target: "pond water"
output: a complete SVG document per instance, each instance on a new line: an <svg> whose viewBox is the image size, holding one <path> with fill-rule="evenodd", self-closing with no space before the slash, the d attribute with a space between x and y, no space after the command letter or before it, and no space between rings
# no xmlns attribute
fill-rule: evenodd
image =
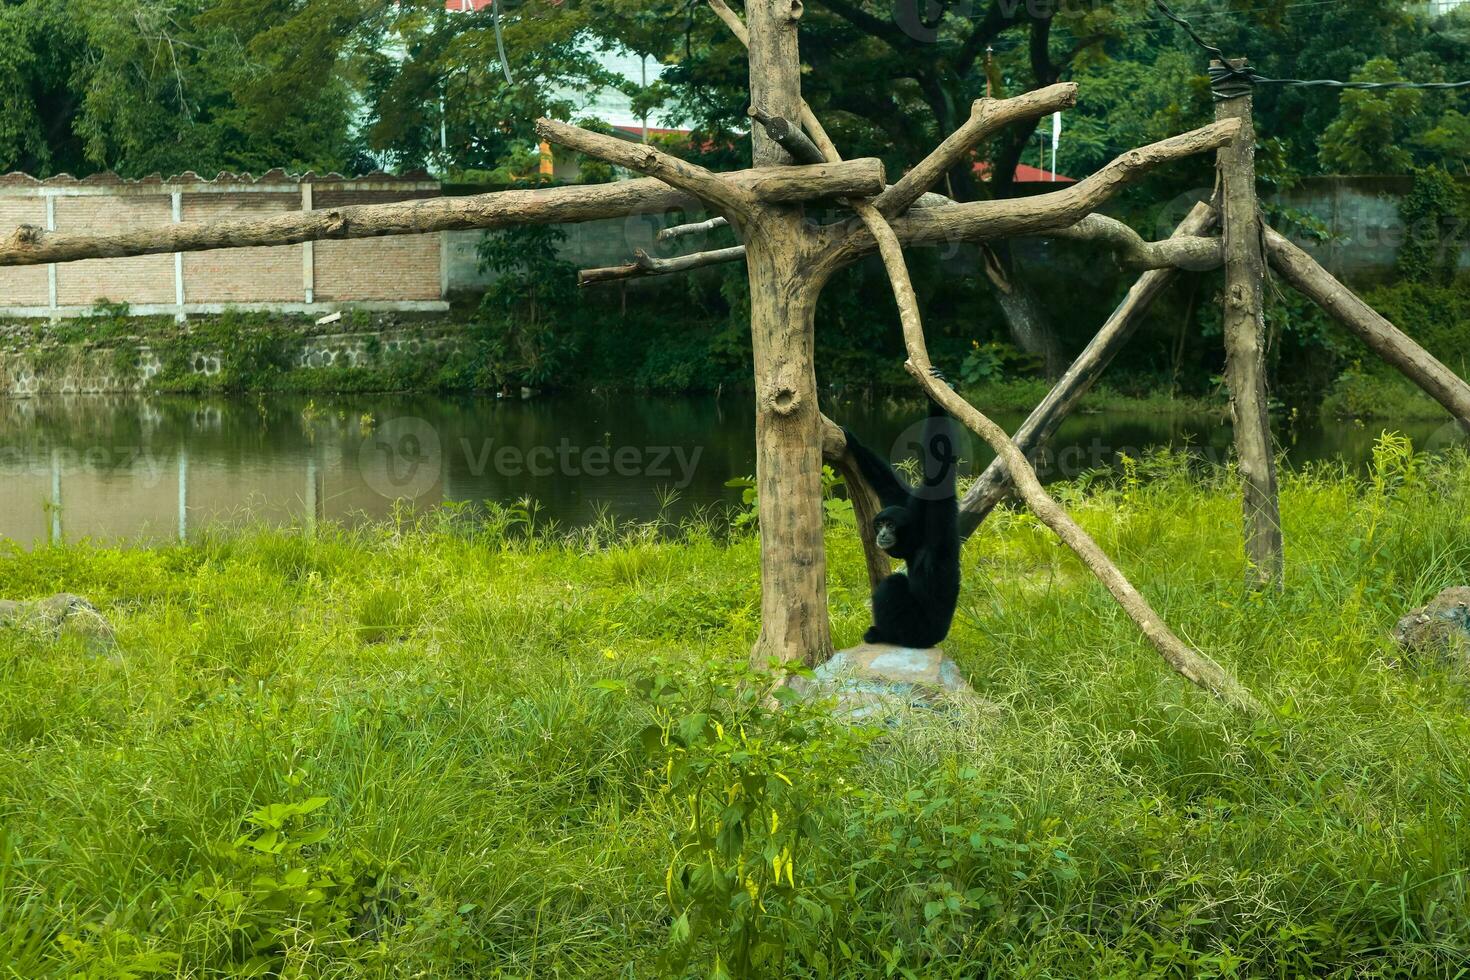
<svg viewBox="0 0 1470 980"><path fill-rule="evenodd" d="M0 402L0 535L28 547L54 539L157 542L196 532L211 523L253 520L300 526L316 519L347 521L385 517L405 498L425 507L445 501L537 501L540 519L569 528L608 515L623 520L724 512L740 498L726 481L754 473L753 404L749 396L667 398L620 394L515 399L390 396L197 398L58 395ZM1151 447L1187 445L1214 460L1225 460L1231 431L1218 416L1109 413L1077 416L1065 424L1039 468L1046 479L1070 477ZM1361 467L1383 425L1312 424L1278 432L1291 465L1331 458ZM824 409L881 452L905 444L904 433L923 413L918 401L824 399ZM1392 426L1431 450L1460 441L1453 425L1423 422ZM992 455L978 442L962 452L982 467ZM998 413L995 420L1011 430L1023 419L1019 413Z"/></svg>

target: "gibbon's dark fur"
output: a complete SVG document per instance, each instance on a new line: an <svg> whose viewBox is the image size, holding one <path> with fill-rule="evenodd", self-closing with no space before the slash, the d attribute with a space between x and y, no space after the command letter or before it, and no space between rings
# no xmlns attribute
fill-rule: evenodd
<svg viewBox="0 0 1470 980"><path fill-rule="evenodd" d="M948 634L957 604L960 581L956 456L950 427L954 424L946 411L932 399L922 436L923 482L918 492L909 487L886 461L857 440L846 428L847 446L884 507L873 521L880 545L891 557L905 561L906 571L894 573L881 581L872 596L873 625L864 636L865 642L923 648L938 645Z"/></svg>

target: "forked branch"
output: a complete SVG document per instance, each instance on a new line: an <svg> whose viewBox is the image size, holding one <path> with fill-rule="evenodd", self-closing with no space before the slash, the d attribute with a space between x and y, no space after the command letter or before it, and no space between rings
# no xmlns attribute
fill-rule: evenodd
<svg viewBox="0 0 1470 980"><path fill-rule="evenodd" d="M906 245L988 240L1034 234L1074 224L1089 215L1129 183L1161 165L1220 147L1230 142L1240 127L1238 121L1231 120L1212 124L1121 155L1094 174L1066 189L1031 198L970 202L942 208L913 208L890 223L895 236ZM846 229L831 233L829 260L839 268L877 249L870 228Z"/></svg>
<svg viewBox="0 0 1470 980"><path fill-rule="evenodd" d="M881 161L871 158L801 167L773 167L759 171L759 175L739 185L716 173L643 144L637 144L543 118L536 123L537 133L544 139L665 182L731 212L742 213L758 202L788 203L821 197L870 196L877 194L885 187Z"/></svg>
<svg viewBox="0 0 1470 980"><path fill-rule="evenodd" d="M908 359L905 366L934 400L985 440L1006 463L1020 495L1036 516L1065 542L1104 585L1164 659L1176 672L1234 707L1256 713L1261 709L1249 691L1213 660L1183 643L1094 541L1044 489L1027 459L1001 428L933 376L915 296L898 237L872 205L858 205L858 210L882 257L898 304Z"/></svg>
<svg viewBox="0 0 1470 980"><path fill-rule="evenodd" d="M633 262L622 265L580 270L579 275L579 286L588 286L606 282L665 275L689 271L704 266L744 259L744 246L732 246L727 248L694 253L668 258L653 257L640 249L635 250Z"/></svg>
<svg viewBox="0 0 1470 980"><path fill-rule="evenodd" d="M1147 270L1164 269L1181 269L1191 271L1207 271L1219 268L1222 263L1222 247L1220 238L1178 234L1157 242L1147 241L1128 225L1111 217L1094 213L1071 225L1038 233L1036 237L1078 240L1103 245L1111 249L1118 260L1131 267Z"/></svg>
<svg viewBox="0 0 1470 980"><path fill-rule="evenodd" d="M878 197L875 203L882 215L891 218L907 210L923 193L931 188L952 168L968 160L975 146L1000 129L1014 122L1032 119L1074 106L1077 99L1076 83L1060 83L1005 100L981 99L974 102L968 119L927 156Z"/></svg>

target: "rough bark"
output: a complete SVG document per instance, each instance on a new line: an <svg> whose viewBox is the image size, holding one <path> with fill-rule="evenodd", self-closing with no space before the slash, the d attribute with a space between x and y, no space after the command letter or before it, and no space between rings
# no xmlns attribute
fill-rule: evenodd
<svg viewBox="0 0 1470 980"><path fill-rule="evenodd" d="M1144 270L1177 270L1206 271L1218 268L1222 265L1221 240L1217 237L1176 234L1162 241L1147 241L1127 225L1117 219L1094 213L1070 225L1043 229L1032 233L1032 237L1064 239L1089 242L1108 248L1123 265ZM744 259L743 245L666 258L649 257L635 250L635 261L624 265L585 270L581 273L590 283L659 275ZM711 221L671 227L658 234L659 241L725 226L723 218L715 225ZM950 199L931 193L923 196L913 207L941 207L955 205Z"/></svg>
<svg viewBox="0 0 1470 980"><path fill-rule="evenodd" d="M1107 247L1122 264L1138 269L1207 271L1219 268L1222 263L1222 244L1219 238L1180 233L1177 229L1170 238L1155 242L1147 241L1125 223L1104 215L1093 213L1070 226L1050 230L1036 237L1085 241Z"/></svg>
<svg viewBox="0 0 1470 980"><path fill-rule="evenodd" d="M1020 450L1029 457L1048 442L1131 336L1151 303L1175 277L1175 269L1166 267L1146 273L1137 280L1121 303L1057 383L1011 437ZM997 504L1011 494L1012 484L1004 458L997 457L970 487L961 502L960 526L963 537L971 536ZM1220 251L1217 239L1196 239L1215 223L1215 212L1204 202L1196 205L1175 230L1174 237L1185 240L1213 242L1217 265ZM1105 240L1115 241L1117 236L1109 232Z"/></svg>
<svg viewBox="0 0 1470 980"><path fill-rule="evenodd" d="M1247 579L1251 587L1281 589L1284 570L1283 542L1265 373L1265 327L1263 309L1264 262L1261 221L1255 192L1254 141L1250 93L1215 102L1218 121L1238 120L1241 128L1233 142L1217 150L1217 163L1221 184L1221 219L1225 273L1223 329L1226 358L1225 372L1230 394L1234 421L1233 434L1242 487Z"/></svg>
<svg viewBox="0 0 1470 980"><path fill-rule="evenodd" d="M783 155L779 160L766 153L758 158L765 167L738 184L700 166L663 153L652 146L630 142L545 118L536 121L536 132L544 139L653 177L726 208L739 209L751 202L796 203L820 197L870 196L881 192L885 186L882 161L872 157L833 163L814 163L797 167L779 165L792 162ZM825 194L813 195L813 187L824 187Z"/></svg>
<svg viewBox="0 0 1470 980"><path fill-rule="evenodd" d="M761 544L762 625L751 656L758 668L771 660L820 663L831 654L821 493L821 446L813 348L813 317L816 299L825 277L813 274L809 260L810 238L800 209L763 202L747 217L735 215L746 240L754 369L757 485L762 505ZM747 5L751 104L771 115L798 119L802 108L796 27L802 11L800 0L751 0ZM752 128L754 162L760 167L789 163L788 154L757 125ZM881 187L854 193L865 196L881 192Z"/></svg>
<svg viewBox="0 0 1470 980"><path fill-rule="evenodd" d="M1374 310L1306 253L1274 230L1266 228L1266 245L1271 265L1294 287L1309 298L1361 340L1377 355L1397 369L1444 407L1466 431L1470 433L1470 386L1396 326Z"/></svg>
<svg viewBox="0 0 1470 980"><path fill-rule="evenodd" d="M982 247L982 268L994 288L994 296L1002 311L1012 341L1018 349L1040 359L1046 378L1057 378L1063 370L1065 359L1059 340L1033 288L1023 276L1009 242L1000 241Z"/></svg>
<svg viewBox="0 0 1470 980"><path fill-rule="evenodd" d="M905 367L932 398L989 444L1004 459L1026 504L1083 562L1104 585L1163 658L1180 675L1238 709L1254 712L1262 710L1248 690L1213 660L1180 641L1096 543L1045 491L1025 456L1002 429L932 375L917 304L899 242L875 209L859 204L858 211L876 240L897 299L908 358Z"/></svg>

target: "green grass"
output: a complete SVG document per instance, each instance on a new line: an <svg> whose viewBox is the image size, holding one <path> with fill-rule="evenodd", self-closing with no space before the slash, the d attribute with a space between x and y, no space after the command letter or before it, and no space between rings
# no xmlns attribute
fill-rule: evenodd
<svg viewBox="0 0 1470 980"><path fill-rule="evenodd" d="M1123 393L1104 385L1093 386L1083 397L1080 406L1083 411L1163 414L1219 412L1225 404L1222 399L1192 397L1159 390L1146 394ZM967 400L988 412L1020 412L1029 414L1049 393L1054 382L1043 378L1015 378L960 386Z"/></svg>
<svg viewBox="0 0 1470 980"><path fill-rule="evenodd" d="M1173 676L1081 566L1027 513L1003 510L967 545L961 614L947 647L995 710L920 720L901 733L852 732L810 709L772 710L733 681L758 627L757 544L698 526L526 536L510 521L451 512L362 530L247 530L153 551L77 546L0 553L0 579L9 598L69 590L90 596L118 627L117 656L0 633L0 976L627 976L1028 976L1453 976L1470 960L1470 690L1434 666L1404 663L1386 636L1396 617L1445 586L1470 581L1470 459L1426 463L1385 442L1375 473L1361 482L1329 469L1286 475L1282 491L1290 573L1283 596L1243 594L1238 501L1225 473L1192 474L1180 457L1147 459L1111 482L1057 490L1179 633L1239 674L1272 710L1267 720L1239 718ZM835 640L854 644L866 624L863 568L851 529L832 527L827 544Z"/></svg>

